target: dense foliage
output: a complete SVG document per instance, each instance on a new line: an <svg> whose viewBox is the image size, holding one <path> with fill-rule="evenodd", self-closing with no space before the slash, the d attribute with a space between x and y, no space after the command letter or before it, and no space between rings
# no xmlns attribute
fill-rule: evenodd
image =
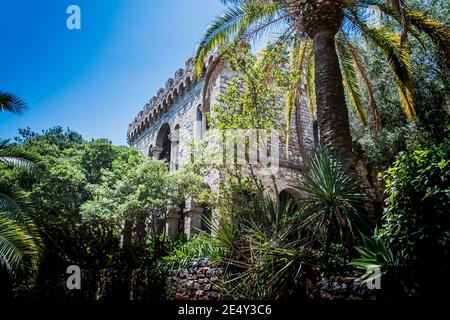
<svg viewBox="0 0 450 320"><path fill-rule="evenodd" d="M14 279L17 295L34 293L39 297L54 296L58 291L60 298L74 296L65 288L66 268L73 263L83 268L89 290L74 295L86 298L95 298L95 282L101 269L114 269L121 274L124 289L128 286L126 278L131 276L132 269L161 270L155 266L168 249L170 242L167 236L155 234L147 223L152 216L163 217L171 206L179 206L187 196L193 195L198 189L200 178L193 172L180 171L170 175L164 162L146 160L132 148L114 146L105 139L86 141L76 132L56 127L40 133L33 132L28 129L20 131L20 135L10 148L26 154L35 160L36 166L33 176L19 169L1 170L0 181L23 192L23 196L34 210L28 213L42 237L44 250L37 271ZM146 272L148 284L153 283L162 291L153 291L154 297L164 294L165 272ZM5 222L2 228L10 226ZM124 225L129 229L123 230Z"/></svg>
<svg viewBox="0 0 450 320"><path fill-rule="evenodd" d="M448 283L449 279L446 273L449 267L450 255L449 249L450 241L450 200L449 196L450 184L449 168L450 160L449 154L450 146L447 138L442 144L423 150L417 150L400 156L398 160L385 173L383 177L386 182L385 216L380 230L375 232L372 240L365 238L363 246L357 250L364 256L359 260L355 260L353 264L364 268L369 264L381 266L388 279L393 278L403 283L406 290L417 289L421 292L432 293L440 292L441 284ZM414 284L410 279L414 277Z"/></svg>

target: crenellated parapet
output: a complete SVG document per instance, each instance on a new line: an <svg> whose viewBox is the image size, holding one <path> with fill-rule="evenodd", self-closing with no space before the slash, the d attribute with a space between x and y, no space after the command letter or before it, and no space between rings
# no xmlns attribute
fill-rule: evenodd
<svg viewBox="0 0 450 320"><path fill-rule="evenodd" d="M185 62L185 69L181 68L176 71L173 78L169 78L165 83L165 86L157 91L156 95L152 97L129 125L127 133L127 139L129 144L136 140L139 136L165 113L169 110L172 104L174 103L189 90L196 81L195 73L195 69L193 65L193 58L191 58Z"/></svg>

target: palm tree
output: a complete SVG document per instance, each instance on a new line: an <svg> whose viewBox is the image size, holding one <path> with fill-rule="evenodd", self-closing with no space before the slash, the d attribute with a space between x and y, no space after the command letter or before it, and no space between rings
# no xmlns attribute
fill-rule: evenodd
<svg viewBox="0 0 450 320"><path fill-rule="evenodd" d="M407 117L412 118L416 114L413 96L413 85L408 51L406 43L408 33L420 39L421 33L428 35L440 50L448 63L450 59L450 30L444 23L430 19L423 13L409 8L403 0L232 0L221 0L226 6L225 12L214 20L205 32L196 52L197 75L202 76L205 63L214 49L222 46L232 39L245 40L259 36L264 32L277 31L279 43L291 42L290 47L297 62L294 66L298 71L300 76L296 87L288 96L288 107L293 110L292 105L297 104L302 83L306 83L308 100L317 117L321 144L327 147L331 153L339 155L343 162L352 166L352 143L344 89L346 87L350 101L364 122L366 118L362 105L361 91L356 77L359 72L368 92L370 110L375 131L380 130L380 122L369 78L358 52L358 43L363 36L384 53L394 73L401 102ZM389 26L374 27L369 23L370 8L375 8L392 19L398 30L402 30L401 35ZM206 79L211 76L207 74Z"/></svg>
<svg viewBox="0 0 450 320"><path fill-rule="evenodd" d="M33 209L25 193L8 184L2 182L0 185L0 266L4 267L9 271L13 271L22 265L32 266L36 260L40 251L41 240L36 227L29 216ZM7 140L0 140L0 163L7 167L23 169L31 173L34 171L34 164L28 156L15 147L10 145ZM18 114L22 113L26 108L26 104L20 99L9 93L0 92L0 111L6 111Z"/></svg>

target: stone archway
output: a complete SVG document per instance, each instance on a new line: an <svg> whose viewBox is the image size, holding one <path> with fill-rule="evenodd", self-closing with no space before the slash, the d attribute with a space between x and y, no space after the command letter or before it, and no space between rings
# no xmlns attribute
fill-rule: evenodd
<svg viewBox="0 0 450 320"><path fill-rule="evenodd" d="M282 211L285 207L289 205L289 210L294 211L300 210L299 209L299 204L298 202L301 198L301 193L298 189L292 188L287 188L283 190L278 194L278 202Z"/></svg>
<svg viewBox="0 0 450 320"><path fill-rule="evenodd" d="M155 147L153 153L154 158L158 160L164 160L170 164L171 160L171 141L170 136L171 132L170 127L168 123L164 123L159 130L156 140Z"/></svg>

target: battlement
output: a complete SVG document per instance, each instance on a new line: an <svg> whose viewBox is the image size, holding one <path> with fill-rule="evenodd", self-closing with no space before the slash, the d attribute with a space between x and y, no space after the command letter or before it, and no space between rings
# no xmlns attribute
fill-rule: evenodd
<svg viewBox="0 0 450 320"><path fill-rule="evenodd" d="M143 132L162 116L166 112L170 109L171 105L177 101L179 97L184 95L197 81L193 64L194 59L190 58L185 63L185 69L181 68L176 71L173 78L169 78L165 83L164 87L158 90L155 96L153 96L128 126L127 139L130 144Z"/></svg>

